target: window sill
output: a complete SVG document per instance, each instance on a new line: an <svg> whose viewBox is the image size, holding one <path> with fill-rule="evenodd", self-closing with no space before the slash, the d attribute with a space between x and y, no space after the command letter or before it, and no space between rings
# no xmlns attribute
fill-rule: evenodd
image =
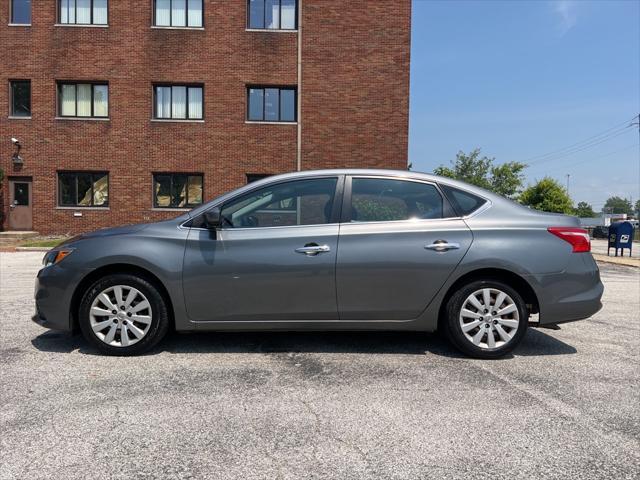
<svg viewBox="0 0 640 480"><path fill-rule="evenodd" d="M54 120L71 121L90 121L107 122L111 120L110 117L100 118L102 117L61 117L57 116Z"/></svg>
<svg viewBox="0 0 640 480"><path fill-rule="evenodd" d="M31 23L27 24L23 24L9 23L8 26L11 27L30 27L32 26Z"/></svg>
<svg viewBox="0 0 640 480"><path fill-rule="evenodd" d="M152 117L151 122L164 123L204 123L206 122L202 119L203 120L191 119L161 119L153 118Z"/></svg>
<svg viewBox="0 0 640 480"><path fill-rule="evenodd" d="M33 118L30 116L10 116L12 115L8 116L8 119L13 120L30 120Z"/></svg>
<svg viewBox="0 0 640 480"><path fill-rule="evenodd" d="M247 120L246 119L245 124L253 124L274 125L297 125L297 122L292 122L272 121L251 121Z"/></svg>
<svg viewBox="0 0 640 480"><path fill-rule="evenodd" d="M150 209L155 212L181 212L183 213L191 210L196 207L181 207L183 208L177 207L154 207Z"/></svg>
<svg viewBox="0 0 640 480"><path fill-rule="evenodd" d="M188 30L199 31L203 31L206 29L203 27L190 27L184 26L186 27L178 26L161 26L153 25L149 28L153 29L166 30Z"/></svg>
<svg viewBox="0 0 640 480"><path fill-rule="evenodd" d="M80 28L84 27L95 28L109 28L109 24L69 24L57 23L53 25L56 27L63 27Z"/></svg>
<svg viewBox="0 0 640 480"><path fill-rule="evenodd" d="M80 206L76 207L68 206L58 206L54 208L57 210L78 211L106 211L110 210L110 207L90 207Z"/></svg>
<svg viewBox="0 0 640 480"><path fill-rule="evenodd" d="M246 32L271 33L298 33L298 29L264 29L250 28L246 28L245 30Z"/></svg>

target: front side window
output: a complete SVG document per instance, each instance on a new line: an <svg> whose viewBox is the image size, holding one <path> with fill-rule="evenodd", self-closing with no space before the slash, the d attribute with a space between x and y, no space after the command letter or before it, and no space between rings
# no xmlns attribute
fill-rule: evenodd
<svg viewBox="0 0 640 480"><path fill-rule="evenodd" d="M156 85L154 88L155 104L154 113L154 118L159 119L186 119L198 120L203 119L203 86L173 85Z"/></svg>
<svg viewBox="0 0 640 480"><path fill-rule="evenodd" d="M297 27L297 0L248 0L248 27L251 29L286 30L295 30Z"/></svg>
<svg viewBox="0 0 640 480"><path fill-rule="evenodd" d="M153 202L155 208L191 208L201 204L203 200L203 174L163 173L159 173L153 175Z"/></svg>
<svg viewBox="0 0 640 480"><path fill-rule="evenodd" d="M155 0L154 17L154 25L164 27L186 27L199 28L203 26L203 0Z"/></svg>
<svg viewBox="0 0 640 480"><path fill-rule="evenodd" d="M326 224L331 222L337 178L322 178L320 179L300 180L267 186L232 200L223 206L221 213L224 227L231 228L248 228L305 225Z"/></svg>
<svg viewBox="0 0 640 480"><path fill-rule="evenodd" d="M31 25L31 0L11 0L11 24L16 24Z"/></svg>
<svg viewBox="0 0 640 480"><path fill-rule="evenodd" d="M256 87L252 86L248 88L248 115L247 117L249 121L284 122L296 122L296 108L297 96L295 87Z"/></svg>
<svg viewBox="0 0 640 480"><path fill-rule="evenodd" d="M443 200L438 190L434 185L417 182L391 179L361 178L353 178L352 183L351 208L351 222L394 221L416 219L435 219L443 217Z"/></svg>
<svg viewBox="0 0 640 480"><path fill-rule="evenodd" d="M14 117L31 117L31 82L28 80L21 80L19 81L10 81L10 88L11 99L10 108L10 115Z"/></svg>
<svg viewBox="0 0 640 480"><path fill-rule="evenodd" d="M58 172L58 205L65 207L107 207L109 196L109 177L107 172Z"/></svg>
<svg viewBox="0 0 640 480"><path fill-rule="evenodd" d="M109 113L108 108L108 84L88 83L63 82L58 84L58 90L59 104L58 108L59 116L66 117L107 118Z"/></svg>
<svg viewBox="0 0 640 480"><path fill-rule="evenodd" d="M58 0L58 20L60 24L81 25L106 25L108 21L108 0Z"/></svg>

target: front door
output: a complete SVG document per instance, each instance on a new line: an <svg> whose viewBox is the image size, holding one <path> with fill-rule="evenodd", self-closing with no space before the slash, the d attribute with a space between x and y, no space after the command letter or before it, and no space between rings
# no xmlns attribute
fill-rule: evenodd
<svg viewBox="0 0 640 480"><path fill-rule="evenodd" d="M10 230L27 231L33 229L32 220L32 183L30 178L10 179L9 180L9 211L8 224Z"/></svg>
<svg viewBox="0 0 640 480"><path fill-rule="evenodd" d="M352 178L345 188L345 216L341 225L336 274L340 320L414 320L422 313L464 256L472 241L472 234L463 220L456 217L435 185L424 182L386 178Z"/></svg>
<svg viewBox="0 0 640 480"><path fill-rule="evenodd" d="M224 225L216 231L193 228L189 233L184 260L183 285L188 315L193 321L283 321L334 320L338 318L336 297L335 268L338 243L338 227L339 202L335 201L339 177L327 177L291 181L263 186L225 203L220 210Z"/></svg>

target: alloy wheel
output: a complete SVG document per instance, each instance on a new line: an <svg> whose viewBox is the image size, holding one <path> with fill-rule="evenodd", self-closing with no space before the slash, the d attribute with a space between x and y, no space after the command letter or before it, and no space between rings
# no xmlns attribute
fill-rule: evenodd
<svg viewBox="0 0 640 480"><path fill-rule="evenodd" d="M152 311L150 303L143 293L134 287L123 285L115 285L104 290L94 298L90 310L90 326L97 338L110 346L121 347L128 347L138 342L145 337L149 330L152 322Z"/></svg>
<svg viewBox="0 0 640 480"><path fill-rule="evenodd" d="M518 330L520 323L519 313L516 303L507 293L495 288L484 288L471 293L464 302L459 315L459 323L464 336L474 345L482 349L494 349L504 346L512 340Z"/></svg>

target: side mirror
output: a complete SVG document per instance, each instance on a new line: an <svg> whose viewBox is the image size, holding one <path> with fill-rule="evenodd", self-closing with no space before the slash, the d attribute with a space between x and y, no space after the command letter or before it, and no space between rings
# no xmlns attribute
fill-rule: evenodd
<svg viewBox="0 0 640 480"><path fill-rule="evenodd" d="M204 214L204 219L206 229L214 229L218 228L221 224L221 209L216 207L206 211Z"/></svg>

